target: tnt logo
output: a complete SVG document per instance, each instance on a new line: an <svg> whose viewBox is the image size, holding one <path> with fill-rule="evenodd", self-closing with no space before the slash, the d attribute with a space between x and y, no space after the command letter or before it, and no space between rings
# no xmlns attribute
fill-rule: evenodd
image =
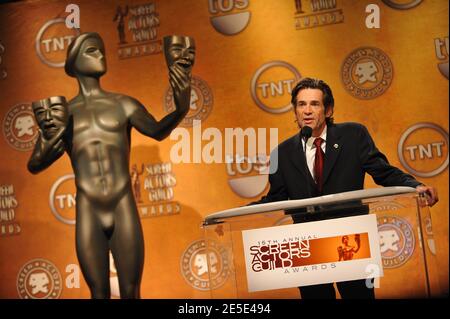
<svg viewBox="0 0 450 319"><path fill-rule="evenodd" d="M448 166L449 161L448 152L448 133L441 127L432 123L417 123L406 130L401 137L398 146L398 155L401 163L410 173L420 177L432 177L437 175L444 171Z"/></svg>
<svg viewBox="0 0 450 319"><path fill-rule="evenodd" d="M249 0L208 0L208 8L211 15L210 21L215 30L225 35L234 35L244 30L247 26L250 20L251 14L249 11L244 11L249 5Z"/></svg>
<svg viewBox="0 0 450 319"><path fill-rule="evenodd" d="M289 111L292 107L290 102L291 98L291 93L296 84L301 78L301 76L297 69L289 63L281 61L272 61L263 65L257 70L252 79L251 88L252 97L256 104L262 109L267 112L275 114L282 113Z"/></svg>
<svg viewBox="0 0 450 319"><path fill-rule="evenodd" d="M80 30L77 28L67 28L66 22L66 18L58 18L47 21L40 29L36 37L35 48L38 56L41 61L51 67L64 67L67 49L74 38L80 34Z"/></svg>
<svg viewBox="0 0 450 319"><path fill-rule="evenodd" d="M61 177L54 183L51 189L50 194L49 202L50 206L52 212L58 220L66 224L73 225L75 224L75 216L76 194L76 189L74 181L74 174L69 174Z"/></svg>

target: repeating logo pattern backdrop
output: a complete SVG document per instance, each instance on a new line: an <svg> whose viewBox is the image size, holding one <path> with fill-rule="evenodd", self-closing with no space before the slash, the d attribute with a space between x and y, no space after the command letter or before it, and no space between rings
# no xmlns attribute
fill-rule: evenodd
<svg viewBox="0 0 450 319"><path fill-rule="evenodd" d="M429 227L434 237L430 247L437 257L442 288L448 292L448 52L448 1L392 1L388 0L358 1L287 0L283 1L227 0L181 1L143 0L97 1L79 0L80 29L67 28L66 3L61 1L40 1L38 5L22 3L0 5L0 122L2 126L0 142L0 280L0 298L89 298L89 292L76 261L74 233L76 194L71 163L66 154L45 171L33 176L26 169L39 130L31 109L31 101L61 94L69 99L77 94L78 86L75 80L65 75L63 65L68 44L81 32L96 31L104 38L108 71L102 79L103 89L136 97L156 119L160 119L174 108L167 69L162 52L162 37L171 34L189 35L196 40L197 54L193 74L190 111L180 126L190 136L200 130L214 129L223 134L227 128L249 129L259 133L260 129L277 129L277 138L281 141L297 132L289 95L298 80L306 76L322 78L332 87L335 97L335 122L356 121L366 125L380 149L386 154L390 162L422 181L439 189L440 201L431 211ZM242 205L257 199L267 191L269 147L252 154L238 151L228 154L236 161L217 163L178 163L171 160L171 149L177 142L168 138L159 143L133 131L130 167L132 186L144 232L146 255L141 295L145 298L208 298L208 288L222 288L229 279L230 259L228 248L217 244L208 256L200 227L203 217L216 211ZM378 218L383 266L394 271L410 266L411 255L417 252L419 242L409 221L400 216L389 214ZM380 28L366 27L368 5L379 7ZM115 268L111 261L111 286L114 297L119 297ZM298 290L292 288L279 297L298 297ZM205 140L198 142L190 140L190 149L207 144ZM375 187L369 177L365 187Z"/></svg>

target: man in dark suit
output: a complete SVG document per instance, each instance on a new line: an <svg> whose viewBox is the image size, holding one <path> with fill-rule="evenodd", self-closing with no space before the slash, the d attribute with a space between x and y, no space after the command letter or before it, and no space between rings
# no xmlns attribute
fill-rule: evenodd
<svg viewBox="0 0 450 319"><path fill-rule="evenodd" d="M281 143L276 151L278 155L278 168L269 176L270 188L269 193L259 201L252 204L294 199L302 199L324 195L363 189L365 173L370 174L376 183L383 186L405 186L414 187L417 191L428 195L428 205L433 206L438 200L437 192L435 188L423 184L410 175L389 164L385 155L378 150L368 131L363 125L356 123L333 124L334 100L331 89L324 81L310 78L304 78L293 88L291 101L300 131L306 126L312 128L312 136L305 141L301 133L295 135ZM365 279L336 283L342 298L374 298L374 289L366 287ZM315 298L336 298L336 294L333 284L328 284L299 287L302 299ZM294 223L309 221L303 218L301 214L293 215Z"/></svg>

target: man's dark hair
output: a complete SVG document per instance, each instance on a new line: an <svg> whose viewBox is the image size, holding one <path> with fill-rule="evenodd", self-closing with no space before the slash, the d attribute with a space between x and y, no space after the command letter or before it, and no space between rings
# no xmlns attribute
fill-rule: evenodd
<svg viewBox="0 0 450 319"><path fill-rule="evenodd" d="M326 111L330 107L334 110L334 99L331 88L324 81L319 79L308 78L304 78L299 81L292 91L291 94L291 103L293 106L294 112L297 104L297 98L298 92L304 89L318 89L322 91L323 95L323 102ZM334 120L332 116L326 118L326 124L328 125L333 124Z"/></svg>

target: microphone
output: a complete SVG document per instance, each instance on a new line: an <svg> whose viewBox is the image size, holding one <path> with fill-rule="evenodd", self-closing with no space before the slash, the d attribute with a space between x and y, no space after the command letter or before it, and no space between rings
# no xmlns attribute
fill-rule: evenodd
<svg viewBox="0 0 450 319"><path fill-rule="evenodd" d="M301 130L301 135L304 139L305 137L305 144L306 142L312 135L312 131L313 131L311 127L309 126L303 126Z"/></svg>

